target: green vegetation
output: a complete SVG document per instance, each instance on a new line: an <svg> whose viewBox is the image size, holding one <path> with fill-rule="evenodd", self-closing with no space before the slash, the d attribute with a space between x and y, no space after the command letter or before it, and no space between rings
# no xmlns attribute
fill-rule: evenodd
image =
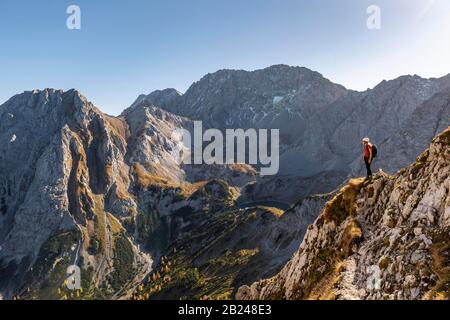
<svg viewBox="0 0 450 320"><path fill-rule="evenodd" d="M133 249L131 243L123 233L116 238L114 251L113 266L114 270L110 276L110 283L114 290L117 291L121 289L128 281L132 280L132 276L134 272L134 260Z"/></svg>
<svg viewBox="0 0 450 320"><path fill-rule="evenodd" d="M88 253L91 255L97 255L99 252L99 243L97 239L93 237L90 240L89 244Z"/></svg>
<svg viewBox="0 0 450 320"><path fill-rule="evenodd" d="M81 234L77 230L67 231L49 238L42 246L39 253L38 258L33 268L32 279L42 279L42 275L46 275L44 279L40 282L36 282L28 291L25 295L26 298L33 299L45 299L52 300L61 298L60 292L60 288L63 284L67 276L66 271L72 261L71 262L72 247L77 244L81 237Z"/></svg>
<svg viewBox="0 0 450 320"><path fill-rule="evenodd" d="M242 265L246 264L254 255L258 254L259 250L257 249L242 249L233 253L231 250L227 250L223 255L218 258L210 260L207 265L211 268L229 269L230 267Z"/></svg>
<svg viewBox="0 0 450 320"><path fill-rule="evenodd" d="M206 223L207 229L203 226L186 233L183 238L177 240L172 246L178 250L172 250L167 257L163 256L156 269L150 277L148 284L137 293L134 299L168 299L176 297L182 299L231 299L237 287L241 285L243 279L253 279L249 266L254 270L258 264L258 259L262 259L259 249L254 247L242 247L229 241L228 237L235 237L236 234L246 237L239 232L268 219L277 219L275 214L262 208L255 208L251 210L232 210L213 213L209 210L206 216L201 212L192 212L193 218L197 215L201 215L203 219L208 219Z"/></svg>
<svg viewBox="0 0 450 320"><path fill-rule="evenodd" d="M143 244L148 250L152 250L152 252L157 253L161 252L165 250L169 242L169 227L168 223L164 217L161 218L159 214L156 210L151 209L147 212L140 211L137 216L137 221L138 241Z"/></svg>
<svg viewBox="0 0 450 320"><path fill-rule="evenodd" d="M272 214L273 215L278 218L282 216L283 215L285 211L282 210L278 208L272 207L262 206L258 206L257 208L265 211Z"/></svg>
<svg viewBox="0 0 450 320"><path fill-rule="evenodd" d="M230 189L228 184L224 180L216 179L208 182L192 194L190 198L193 200L200 199L204 199L204 201L208 203L213 207L227 206L231 206L233 201L233 194Z"/></svg>
<svg viewBox="0 0 450 320"><path fill-rule="evenodd" d="M186 288L192 288L196 286L200 283L201 276L197 268L188 268L187 270L181 271L176 274L175 281L179 281L180 284Z"/></svg>
<svg viewBox="0 0 450 320"><path fill-rule="evenodd" d="M450 239L449 237L450 229L446 227L446 229L435 235L433 239L433 243L431 249L431 254L433 259L432 264L433 271L437 274L439 279L434 287L429 294L428 298L433 299L439 299L446 300L450 299L450 262L449 258L450 254Z"/></svg>
<svg viewBox="0 0 450 320"><path fill-rule="evenodd" d="M357 220L353 218L349 221L349 222L344 231L344 232L341 245L341 258L345 258L351 254L351 249L352 245L360 241L362 237L362 231Z"/></svg>
<svg viewBox="0 0 450 320"><path fill-rule="evenodd" d="M154 298L159 299L178 297L183 300L186 299L231 299L234 289L233 285L236 277L242 269L258 251L257 249L242 249L235 252L228 250L222 256L208 261L200 267L192 267L190 261L182 254L178 253L174 253L168 258L163 256L158 268L150 277L150 282L147 288L142 288L133 299L150 299Z"/></svg>
<svg viewBox="0 0 450 320"><path fill-rule="evenodd" d="M104 211L103 199L99 196L95 195L92 195L94 200L94 206L93 211L95 215L94 220L94 232L89 235L95 238L99 243L100 252L104 254L107 250L106 219L106 214Z"/></svg>
<svg viewBox="0 0 450 320"><path fill-rule="evenodd" d="M338 225L342 223L348 216L354 216L356 213L356 205L355 201L358 194L364 183L365 179L363 177L358 179L351 179L347 185L341 189L339 193L330 201L325 205L324 213L324 217L326 221L334 221Z"/></svg>
<svg viewBox="0 0 450 320"><path fill-rule="evenodd" d="M382 257L382 258L379 263L379 267L381 270L385 270L389 265L391 262L389 258L390 257Z"/></svg>
<svg viewBox="0 0 450 320"><path fill-rule="evenodd" d="M412 175L416 175L426 164L429 154L429 150L427 150L420 155L418 156L416 160L411 167L411 173Z"/></svg>

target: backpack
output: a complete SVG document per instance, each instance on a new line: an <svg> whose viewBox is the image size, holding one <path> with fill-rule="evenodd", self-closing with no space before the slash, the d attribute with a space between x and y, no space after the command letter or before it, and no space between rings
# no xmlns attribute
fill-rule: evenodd
<svg viewBox="0 0 450 320"><path fill-rule="evenodd" d="M378 149L376 145L374 144L372 144L372 158L376 158L378 153Z"/></svg>

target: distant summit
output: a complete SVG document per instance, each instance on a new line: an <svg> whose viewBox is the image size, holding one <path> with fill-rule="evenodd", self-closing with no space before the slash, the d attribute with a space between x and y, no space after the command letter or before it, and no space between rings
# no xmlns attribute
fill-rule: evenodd
<svg viewBox="0 0 450 320"><path fill-rule="evenodd" d="M140 95L136 100L131 106L131 109L144 101L157 106L163 107L171 105L172 103L176 103L177 99L181 97L182 93L174 89L170 88L171 89L157 90L147 95Z"/></svg>

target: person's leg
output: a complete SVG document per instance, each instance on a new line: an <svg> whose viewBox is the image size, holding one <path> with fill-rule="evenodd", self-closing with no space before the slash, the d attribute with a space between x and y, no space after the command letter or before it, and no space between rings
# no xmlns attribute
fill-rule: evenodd
<svg viewBox="0 0 450 320"><path fill-rule="evenodd" d="M366 167L366 176L368 177L372 176L371 168L369 163L368 160L369 159L364 158L364 160Z"/></svg>

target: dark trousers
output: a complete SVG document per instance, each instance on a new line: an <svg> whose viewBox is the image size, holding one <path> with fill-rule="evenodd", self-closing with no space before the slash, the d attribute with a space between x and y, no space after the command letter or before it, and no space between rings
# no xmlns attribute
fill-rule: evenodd
<svg viewBox="0 0 450 320"><path fill-rule="evenodd" d="M367 177L372 176L371 165L369 162L369 159L368 158L364 158L365 166L366 164Z"/></svg>

